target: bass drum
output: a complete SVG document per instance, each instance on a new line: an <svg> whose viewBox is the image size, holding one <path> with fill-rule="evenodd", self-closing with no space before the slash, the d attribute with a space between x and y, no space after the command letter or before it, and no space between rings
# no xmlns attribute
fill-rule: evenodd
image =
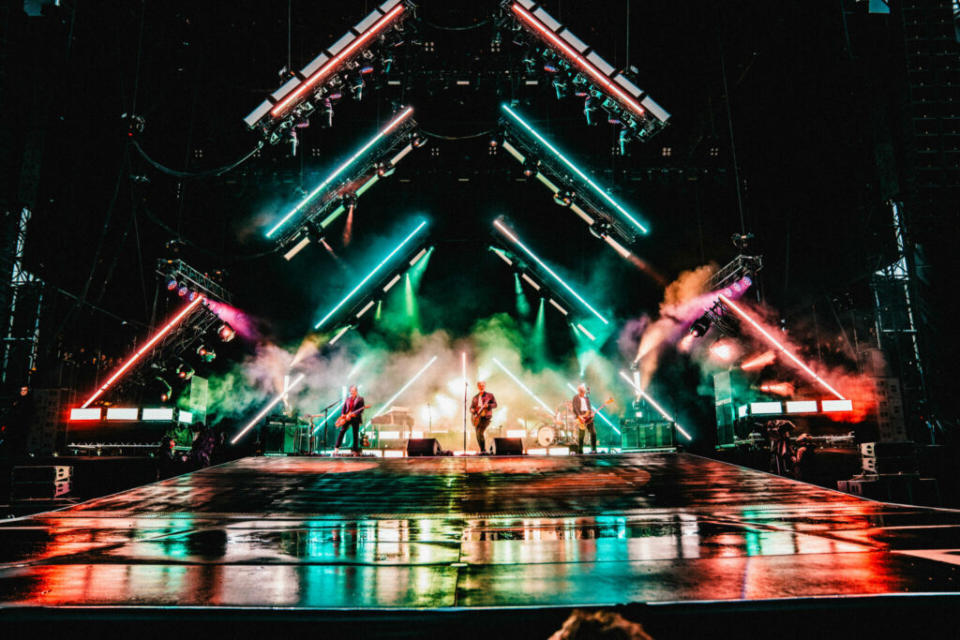
<svg viewBox="0 0 960 640"><path fill-rule="evenodd" d="M538 429L537 436L537 441L540 446L545 447L549 447L557 443L557 431L552 425L543 425Z"/></svg>

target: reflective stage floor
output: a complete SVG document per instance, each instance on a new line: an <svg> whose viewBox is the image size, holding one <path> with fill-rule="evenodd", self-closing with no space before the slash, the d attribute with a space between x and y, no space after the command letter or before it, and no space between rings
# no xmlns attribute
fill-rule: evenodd
<svg viewBox="0 0 960 640"><path fill-rule="evenodd" d="M0 621L13 612L22 620L95 606L99 612L199 607L208 612L269 609L296 612L378 609L460 612L505 607L642 606L648 611L692 611L697 607L756 610L805 602L872 603L879 609L904 606L904 594L922 595L956 609L960 582L960 512L882 504L688 454L639 453L580 457L457 457L385 459L248 458L55 511L0 523Z"/></svg>

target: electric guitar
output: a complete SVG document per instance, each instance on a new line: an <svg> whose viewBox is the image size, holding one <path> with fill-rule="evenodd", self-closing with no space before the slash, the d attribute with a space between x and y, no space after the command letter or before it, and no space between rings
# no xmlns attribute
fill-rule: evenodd
<svg viewBox="0 0 960 640"><path fill-rule="evenodd" d="M335 422L336 427L341 427L349 421L354 417L359 414L366 408L362 406L346 414L339 416Z"/></svg>
<svg viewBox="0 0 960 640"><path fill-rule="evenodd" d="M613 404L615 401L613 397L609 397L605 402L598 407L593 408L589 413L577 416L578 427L582 429L585 428L587 424L593 421L595 415L608 404Z"/></svg>
<svg viewBox="0 0 960 640"><path fill-rule="evenodd" d="M484 416L488 402L484 399L483 403L475 409L470 409L473 414L471 419L473 426L476 427L478 426L480 421Z"/></svg>

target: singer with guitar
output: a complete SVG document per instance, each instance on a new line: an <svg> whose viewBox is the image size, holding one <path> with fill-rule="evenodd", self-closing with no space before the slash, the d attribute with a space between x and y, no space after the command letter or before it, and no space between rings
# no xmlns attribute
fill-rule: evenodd
<svg viewBox="0 0 960 640"><path fill-rule="evenodd" d="M477 381L478 392L471 401L470 410L472 417L472 422L476 429L476 435L481 455L486 455L484 433L490 423L493 409L497 408L497 404L494 395L485 391L485 381Z"/></svg>
<svg viewBox="0 0 960 640"><path fill-rule="evenodd" d="M588 395L586 385L580 383L577 388L577 393L572 400L572 409L578 424L578 434L579 452L583 454L585 431L589 431L592 453L597 453L597 436L594 421L594 417L602 406L595 409L592 405ZM614 399L610 398L604 405L612 403Z"/></svg>
<svg viewBox="0 0 960 640"><path fill-rule="evenodd" d="M358 387L353 385L349 387L348 396L341 409L341 414L336 421L336 425L340 428L333 455L337 456L347 429L352 429L352 450L354 455L359 456L362 451L359 431L362 420L362 413L365 407L364 398L358 394Z"/></svg>

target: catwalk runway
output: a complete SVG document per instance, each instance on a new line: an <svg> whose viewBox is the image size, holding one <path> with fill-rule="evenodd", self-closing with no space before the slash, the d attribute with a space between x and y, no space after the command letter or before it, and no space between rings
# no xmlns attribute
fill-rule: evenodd
<svg viewBox="0 0 960 640"><path fill-rule="evenodd" d="M248 458L44 514L0 524L0 601L6 607L126 607L281 608L289 610L546 607L641 603L675 606L720 601L730 604L830 596L930 594L953 597L960 583L960 512L882 504L687 454L640 453L590 457L343 459L315 458Z"/></svg>

